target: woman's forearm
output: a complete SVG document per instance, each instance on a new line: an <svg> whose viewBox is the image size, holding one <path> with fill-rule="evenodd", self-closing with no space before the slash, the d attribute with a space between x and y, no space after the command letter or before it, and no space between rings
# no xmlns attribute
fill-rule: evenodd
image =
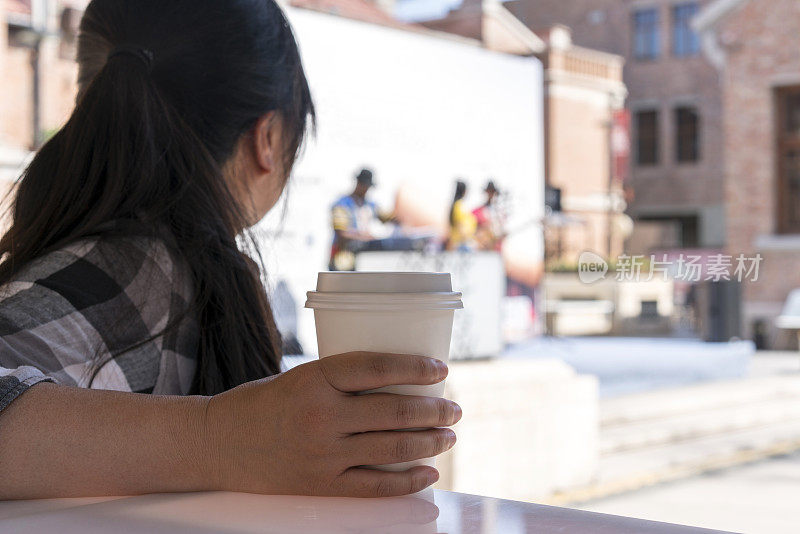
<svg viewBox="0 0 800 534"><path fill-rule="evenodd" d="M460 408L446 399L386 394L360 395L356 393L394 385L430 385L443 381L448 368L439 360L420 356L354 352L318 359L276 376L249 382L213 397L176 397L81 389L40 383L27 390L0 414L0 500L218 490L274 494L323 495L366 497L404 495L419 491L439 479L435 468L421 465L402 472L379 471L361 466L400 463L436 456L455 444L455 434L447 428L460 420Z"/></svg>
<svg viewBox="0 0 800 534"><path fill-rule="evenodd" d="M124 495L161 492L211 490L216 488L213 460L204 435L204 417L208 397L157 396L129 393L81 389L41 383L29 389L0 414L0 500L109 495Z"/></svg>

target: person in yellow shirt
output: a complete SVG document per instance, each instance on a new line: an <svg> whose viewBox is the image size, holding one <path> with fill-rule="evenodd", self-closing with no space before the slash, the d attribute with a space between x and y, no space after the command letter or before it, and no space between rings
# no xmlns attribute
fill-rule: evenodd
<svg viewBox="0 0 800 534"><path fill-rule="evenodd" d="M466 195L467 189L467 184L460 180L456 182L456 189L453 202L451 206L449 217L450 232L446 245L446 250L467 251L474 250L475 245L474 240L477 229L477 220L474 214L465 207L463 200Z"/></svg>

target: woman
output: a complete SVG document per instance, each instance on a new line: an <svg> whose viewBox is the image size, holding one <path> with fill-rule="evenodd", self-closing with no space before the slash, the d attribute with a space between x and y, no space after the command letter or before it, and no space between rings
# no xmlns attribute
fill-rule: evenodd
<svg viewBox="0 0 800 534"><path fill-rule="evenodd" d="M447 367L432 358L352 353L331 357L280 374L280 342L255 262L236 245L249 242L246 231L276 203L285 186L314 108L292 31L274 0L92 0L84 14L78 46L79 94L71 119L37 154L18 184L11 229L0 241L0 472L0 499L208 490L355 496L399 495L418 491L437 480L435 468L419 467L396 474L358 467L430 457L451 447L456 436L446 427L417 432L393 430L450 426L460 418L460 409L450 401L383 394L357 396L353 393L391 384L432 384L444 379Z"/></svg>
<svg viewBox="0 0 800 534"><path fill-rule="evenodd" d="M471 212L464 207L463 200L466 195L467 189L466 183L460 180L456 182L456 188L453 202L449 214L449 218L450 232L447 243L447 250L468 251L474 249L474 240L477 229L477 219Z"/></svg>

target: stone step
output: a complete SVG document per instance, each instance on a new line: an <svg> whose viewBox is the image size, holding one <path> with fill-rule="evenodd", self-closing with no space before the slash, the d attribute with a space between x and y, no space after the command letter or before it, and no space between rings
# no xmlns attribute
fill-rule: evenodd
<svg viewBox="0 0 800 534"><path fill-rule="evenodd" d="M601 458L597 480L601 482L608 482L641 477L651 477L669 472L694 471L701 471L718 463L721 458L732 458L761 450L767 451L782 444L793 443L800 443L800 417L793 420L783 421L779 424L770 424L719 434L684 440L678 443L649 447L607 455Z"/></svg>
<svg viewBox="0 0 800 534"><path fill-rule="evenodd" d="M709 413L709 411L776 401L795 402L800 401L800 373L774 376L723 381L678 388L671 388L601 400L600 411L600 424L603 431L631 424L652 421L657 423L681 415Z"/></svg>
<svg viewBox="0 0 800 534"><path fill-rule="evenodd" d="M591 484L559 492L548 501L553 504L579 503L639 489L643 487L697 475L707 472L755 461L772 456L791 453L800 450L800 417L777 423L706 436L663 445L646 447L606 455L601 458L597 475Z"/></svg>
<svg viewBox="0 0 800 534"><path fill-rule="evenodd" d="M600 457L597 473L591 483L562 491L552 497L551 502L555 504L576 503L634 490L647 486L693 476L712 471L800 450L800 373L762 376L647 392L602 400L600 407Z"/></svg>
<svg viewBox="0 0 800 534"><path fill-rule="evenodd" d="M660 419L647 419L643 421L602 427L600 434L600 455L604 456L625 451L674 443L720 434L726 434L751 428L757 428L791 422L800 419L800 396L790 399L779 395L775 398L744 403L738 398L731 398L731 405L666 416Z"/></svg>

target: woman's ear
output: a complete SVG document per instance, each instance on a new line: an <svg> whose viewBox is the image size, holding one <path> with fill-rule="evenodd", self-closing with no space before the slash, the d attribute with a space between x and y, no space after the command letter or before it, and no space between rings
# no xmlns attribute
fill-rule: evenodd
<svg viewBox="0 0 800 534"><path fill-rule="evenodd" d="M283 152L282 125L280 115L275 112L270 112L259 117L255 124L242 139L235 169L232 173L235 193L243 211L248 216L248 224L254 224L259 220L276 204L281 195L286 182L286 178L282 156Z"/></svg>
<svg viewBox="0 0 800 534"><path fill-rule="evenodd" d="M280 125L276 112L272 111L261 116L257 121L254 127L253 142L254 140L255 161L259 168L260 174L273 174L276 170L276 164L280 147Z"/></svg>

